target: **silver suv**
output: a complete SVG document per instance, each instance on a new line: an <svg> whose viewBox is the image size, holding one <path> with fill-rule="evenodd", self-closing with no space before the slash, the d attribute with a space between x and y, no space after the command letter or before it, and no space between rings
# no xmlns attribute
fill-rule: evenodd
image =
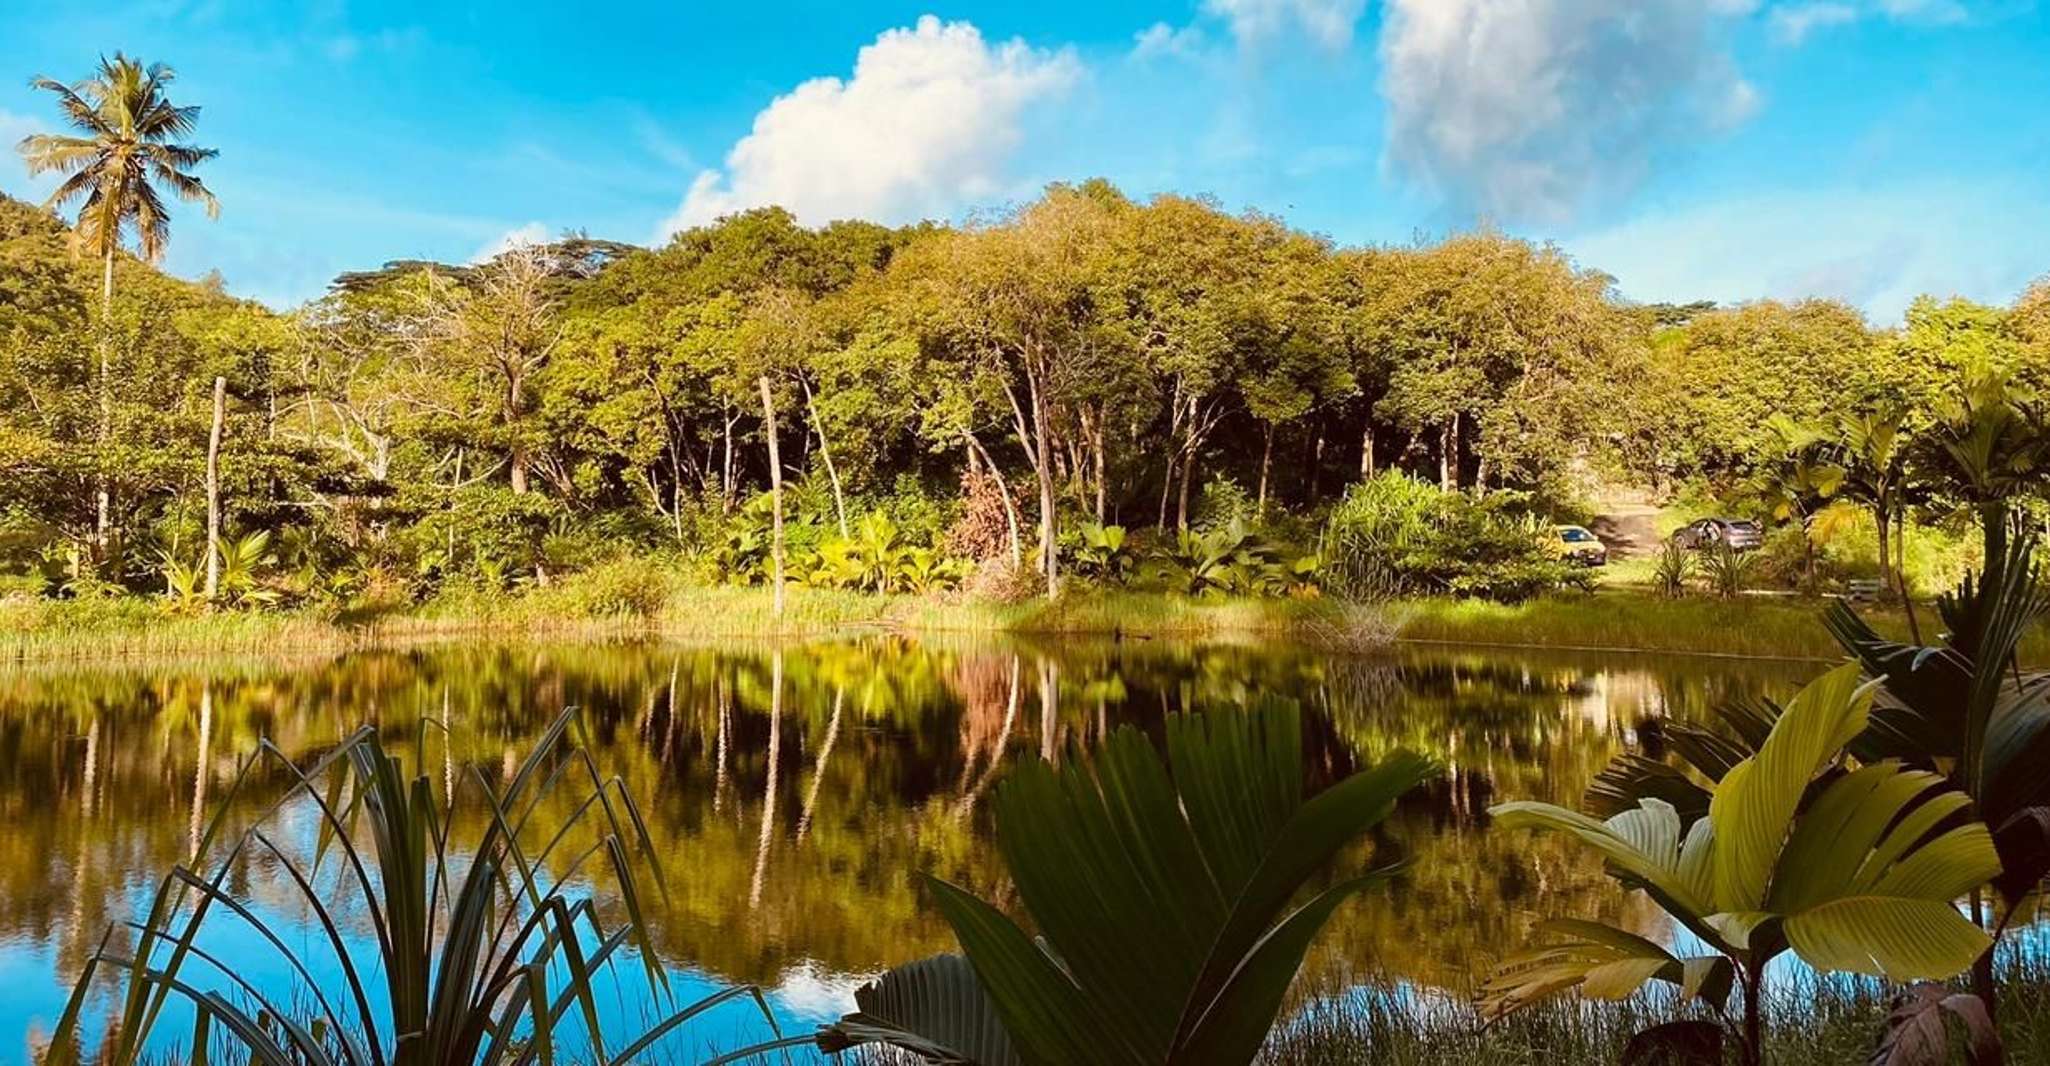
<svg viewBox="0 0 2050 1066"><path fill-rule="evenodd" d="M1671 538L1674 543L1688 549L1711 549L1720 544L1727 544L1735 551L1747 551L1759 547L1763 541L1763 529L1759 523L1751 520L1712 517L1698 520L1675 531Z"/></svg>

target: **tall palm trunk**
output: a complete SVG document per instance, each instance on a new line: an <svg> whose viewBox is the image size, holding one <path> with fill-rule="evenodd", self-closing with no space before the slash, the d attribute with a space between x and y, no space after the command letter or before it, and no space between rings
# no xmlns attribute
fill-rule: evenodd
<svg viewBox="0 0 2050 1066"><path fill-rule="evenodd" d="M216 376L214 381L212 419L206 465L207 521L207 556L205 582L205 596L210 602L217 596L222 562L222 520L220 490L220 458L225 412L225 376Z"/></svg>
<svg viewBox="0 0 2050 1066"><path fill-rule="evenodd" d="M103 251L103 269L101 329L98 346L98 423L96 427L96 505L95 538L96 550L103 558L106 553L110 531L111 487L106 452L111 436L112 407L111 400L111 352L114 334L112 314L114 283L115 248L110 244Z"/></svg>

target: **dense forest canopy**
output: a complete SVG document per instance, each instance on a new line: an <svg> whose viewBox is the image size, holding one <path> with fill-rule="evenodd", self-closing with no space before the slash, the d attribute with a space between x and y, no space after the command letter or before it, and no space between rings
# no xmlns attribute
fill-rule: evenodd
<svg viewBox="0 0 2050 1066"><path fill-rule="evenodd" d="M1178 529L1222 499L1268 514L1315 514L1359 476L1393 468L1478 493L1513 488L1560 507L1602 482L1749 486L1787 455L1781 422L1819 423L1853 411L1890 411L1908 431L1944 418L1974 382L1997 376L2020 394L2050 376L2050 286L2039 282L2008 309L1924 297L1899 328L1877 329L1839 301L1636 306L1556 248L1484 231L1406 247L1346 248L1262 214L1231 215L1205 199L1165 195L1141 202L1097 181L1059 186L1007 214L959 226L799 225L781 209L748 210L649 250L575 235L466 266L405 262L338 278L326 297L279 313L118 257L111 317L99 315L99 264L77 255L57 218L0 198L0 552L19 571L63 555L96 579L146 590L164 561L196 555L213 378L226 377L222 486L232 532L270 531L301 565L438 577L485 565L542 577L618 550L709 550L769 478L769 417L798 515L828 526L879 508L936 533L977 513L1010 532L964 553L1048 551L1077 520ZM99 433L96 361L109 357L107 433ZM112 528L96 532L94 494L106 484Z"/></svg>

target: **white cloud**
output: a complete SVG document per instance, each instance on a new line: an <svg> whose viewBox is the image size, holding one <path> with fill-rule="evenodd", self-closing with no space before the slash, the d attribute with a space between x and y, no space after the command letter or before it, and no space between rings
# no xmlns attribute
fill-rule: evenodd
<svg viewBox="0 0 2050 1066"><path fill-rule="evenodd" d="M972 24L924 16L913 27L888 30L859 52L851 79L821 76L772 101L726 157L724 169L699 172L678 210L663 224L662 236L741 210L775 203L809 224L854 217L897 222L942 215L996 194L1006 186L1006 165L1022 138L1022 121L1029 109L1063 91L1080 77L1081 66L1071 52L1034 49L1020 39L991 45Z"/></svg>
<svg viewBox="0 0 2050 1066"><path fill-rule="evenodd" d="M1882 13L1891 18L1910 21L1921 21L1940 24L1948 24L1967 21L1972 14L1961 0L1880 0L1877 5Z"/></svg>
<svg viewBox="0 0 2050 1066"><path fill-rule="evenodd" d="M1175 27L1164 21L1160 21L1135 34L1131 55L1138 60L1164 56L1188 56L1199 50L1205 41L1202 31L1196 26Z"/></svg>
<svg viewBox="0 0 2050 1066"><path fill-rule="evenodd" d="M1392 170L1437 191L1454 208L1508 221L1564 222L1597 200L1617 198L1634 190L1658 155L1697 139L1703 126L1724 129L1748 119L1759 107L1758 92L1737 70L1727 39L1734 19L1751 8L1744 0L1525 0L1511 5L1488 0L1390 0L1379 43L1383 69L1381 88L1390 108L1385 160Z"/></svg>
<svg viewBox="0 0 2050 1066"><path fill-rule="evenodd" d="M47 132L44 124L33 118L0 109L0 156L5 158L6 164L0 168L0 176L4 176L5 182L0 184L0 191L19 199L39 204L56 186L56 177L51 175L31 179L16 147L22 139L33 134Z"/></svg>
<svg viewBox="0 0 2050 1066"><path fill-rule="evenodd" d="M1856 20L1859 11L1848 4L1837 2L1819 2L1777 6L1769 13L1768 20L1774 39L1782 44L1799 45L1816 29L1849 23Z"/></svg>
<svg viewBox="0 0 2050 1066"><path fill-rule="evenodd" d="M485 263L509 251L522 247L547 243L551 238L551 232L543 222L532 221L507 231L478 249L468 262L475 264Z"/></svg>
<svg viewBox="0 0 2050 1066"><path fill-rule="evenodd" d="M1998 19L2003 12L2002 4L1981 4L1978 12L1960 0L1802 0L1777 4L1768 13L1767 20L1776 42L1791 46L1801 45L1816 30L1847 25L1868 18L1881 18L1910 25L1943 26L1966 23L1980 16Z"/></svg>
<svg viewBox="0 0 2050 1066"><path fill-rule="evenodd" d="M1205 0L1204 11L1227 22L1242 45L1255 45L1290 30L1298 30L1319 46L1335 52L1350 47L1354 28L1365 8L1365 0Z"/></svg>
<svg viewBox="0 0 2050 1066"><path fill-rule="evenodd" d="M1948 179L1859 187L1779 189L1636 218L1565 242L1577 259L1614 274L1624 295L1644 301L1710 299L1732 302L1761 298L1834 297L1862 307L1881 325L1895 322L1915 296L1925 293L2005 304L2044 269L2036 236L2050 228L2050 207L2024 183L1991 179L1960 182Z"/></svg>

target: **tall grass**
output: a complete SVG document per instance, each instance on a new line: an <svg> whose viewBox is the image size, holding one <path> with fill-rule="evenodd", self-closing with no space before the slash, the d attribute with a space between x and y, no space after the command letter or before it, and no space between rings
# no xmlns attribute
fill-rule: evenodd
<svg viewBox="0 0 2050 1066"><path fill-rule="evenodd" d="M1371 651L1404 641L1580 650L1682 653L1834 661L1842 652L1819 623L1822 602L1785 597L1667 598L1629 590L1544 597L1517 604L1429 598L1356 605L1325 599L1202 597L1108 589L1080 589L1056 601L993 602L957 593L921 596L794 588L780 618L767 588L695 585L676 575L593 571L521 592L452 594L415 606L355 610L228 611L190 616L170 613L156 601L138 598L72 601L0 599L0 662L219 653L323 652L470 636L518 635L604 641L648 637L702 639L810 636L864 630L1282 640L1330 650ZM1908 627L1897 609L1861 608L1883 635L1905 639ZM2050 663L2050 636L2038 631L2022 644L2025 663Z"/></svg>
<svg viewBox="0 0 2050 1066"><path fill-rule="evenodd" d="M553 1063L558 1042L605 1062L608 1041L622 1062L715 1006L752 998L773 1038L731 1057L808 1042L808 1037L783 1037L760 991L737 985L683 1004L658 961L647 910L668 900L659 857L626 783L604 775L583 747L574 710L557 717L518 768L497 782L480 771L431 773L422 751L409 763L366 725L303 771L268 743L243 768L197 841L192 859L164 875L144 922L117 924L87 960L50 1042L46 1065L132 1066L178 1007L191 1013L187 1051L197 1062L218 1042L253 1066L423 1066L442 1063L515 1066ZM654 1021L630 1033L608 1033L597 1004L629 969L645 978L645 1001L661 1004ZM284 796L240 831L224 831L234 796L258 765L291 780ZM104 1027L85 1018L87 1003L105 977L119 977L126 988ZM263 913L270 904L312 920L299 936ZM209 933L224 926L245 938L227 958ZM253 890L246 881L251 866L281 875L273 887ZM288 988L260 987L244 976L267 971L287 974ZM602 905L593 888L603 870L619 906ZM475 836L458 830L464 808L485 818ZM366 917L374 935L354 941L342 932ZM555 799L569 803L567 817L553 816Z"/></svg>
<svg viewBox="0 0 2050 1066"><path fill-rule="evenodd" d="M1474 600L1409 600L1398 633L1402 640L1574 650L1663 652L1788 659L1839 660L1844 654L1821 623L1824 601L1762 597L1669 599L1635 592L1607 591L1591 595L1566 595L1506 605ZM1909 635L1905 617L1897 609L1859 608L1881 634L1904 641ZM2050 663L2050 635L2038 630L2022 643L2022 657L2025 663ZM1931 623L1925 607L1922 622L1925 628Z"/></svg>
<svg viewBox="0 0 2050 1066"><path fill-rule="evenodd" d="M1671 996L1642 996L1617 1003L1557 999L1488 1024L1463 997L1382 982L1362 988L1315 1000L1276 1029L1260 1061L1265 1066L1543 1066L1602 1066L1617 1063L1630 1035L1650 1025L1700 1014L1682 1010ZM1836 1066L1867 1061L1878 1042L1897 988L1866 978L1820 977L1804 971L1767 985L1766 1060L1778 1066ZM2050 1063L2050 947L2039 940L2002 953L2000 1021L2009 1063Z"/></svg>

